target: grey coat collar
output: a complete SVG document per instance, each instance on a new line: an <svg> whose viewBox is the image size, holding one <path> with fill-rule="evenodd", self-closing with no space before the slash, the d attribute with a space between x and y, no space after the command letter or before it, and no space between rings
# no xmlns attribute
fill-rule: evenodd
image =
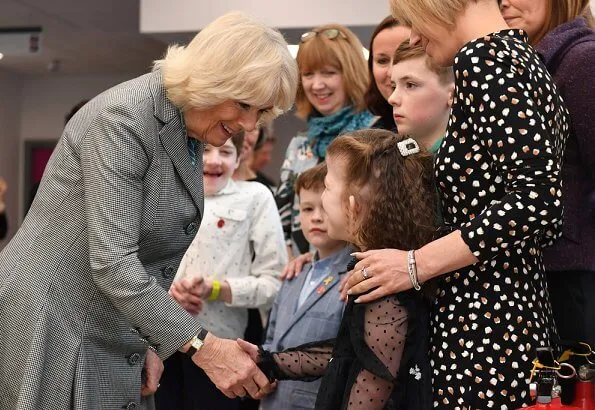
<svg viewBox="0 0 595 410"><path fill-rule="evenodd" d="M180 110L168 99L163 82L162 75L160 70L156 70L151 73L150 84L150 88L154 103L154 115L163 125L159 133L159 137L162 144L194 202L199 209L198 220L202 217L204 206L202 163L202 154L203 144L200 144L200 149L197 155L197 161L196 168L192 168L188 151L187 136L180 117Z"/></svg>

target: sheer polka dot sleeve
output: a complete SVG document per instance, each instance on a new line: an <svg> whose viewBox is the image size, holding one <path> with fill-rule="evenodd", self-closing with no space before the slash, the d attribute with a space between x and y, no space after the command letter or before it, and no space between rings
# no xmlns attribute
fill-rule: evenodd
<svg viewBox="0 0 595 410"><path fill-rule="evenodd" d="M563 151L568 132L568 114L547 71L533 50L525 43L511 37L492 35L471 42L458 53L453 66L456 80L455 100L448 130L450 137L436 163L456 172L458 190L448 194L456 197L464 196L461 206L468 217L461 229L463 238L475 256L482 260L491 259L499 253L511 251L535 240L541 246L547 245L560 234L562 215L560 174ZM457 158L449 158L448 150L459 150ZM442 192L450 188L447 181L440 182ZM461 156L463 145L467 151Z"/></svg>
<svg viewBox="0 0 595 410"><path fill-rule="evenodd" d="M363 327L352 327L354 345L361 367L349 394L348 409L383 409L390 398L393 390L403 354L408 328L407 321L408 317L406 309L401 305L397 297L393 295L365 305L355 307L355 321L357 322L358 315L364 314L363 338L358 336L356 329Z"/></svg>
<svg viewBox="0 0 595 410"><path fill-rule="evenodd" d="M315 342L302 345L280 352L273 353L265 351L261 349L259 353L259 368L272 380L296 380L311 381L323 376L331 359L335 341L331 340Z"/></svg>
<svg viewBox="0 0 595 410"><path fill-rule="evenodd" d="M350 321L345 322L344 334L341 345L337 345L335 340L310 343L280 352L275 353L259 350L259 367L272 380L298 380L309 381L325 375L326 370L332 362L337 374L347 373L351 374L346 384L334 387L332 392L323 391L322 396L343 397L348 400L344 409L384 409L391 398L403 356L408 329L408 312L396 296L392 295L370 304L355 305L351 302L352 314L348 312ZM336 375L330 375L326 384L337 382Z"/></svg>

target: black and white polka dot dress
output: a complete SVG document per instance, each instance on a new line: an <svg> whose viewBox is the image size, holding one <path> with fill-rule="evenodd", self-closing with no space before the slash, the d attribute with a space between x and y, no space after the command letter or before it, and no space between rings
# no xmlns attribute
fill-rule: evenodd
<svg viewBox="0 0 595 410"><path fill-rule="evenodd" d="M541 250L559 236L562 216L560 171L563 151L568 132L568 114L550 76L534 51L526 42L526 35L520 30L506 30L472 41L459 51L454 61L455 83L455 99L446 135L436 159L436 177L442 203L445 225L461 231L463 239L480 262L442 277L432 314L431 359L435 408L454 409L515 409L530 403L528 381L536 347L548 345L555 332L545 281Z"/></svg>

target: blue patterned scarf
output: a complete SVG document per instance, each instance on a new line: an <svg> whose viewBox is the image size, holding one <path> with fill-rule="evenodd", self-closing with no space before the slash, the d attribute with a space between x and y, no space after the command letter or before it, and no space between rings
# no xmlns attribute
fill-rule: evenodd
<svg viewBox="0 0 595 410"><path fill-rule="evenodd" d="M336 113L328 116L310 116L308 119L308 141L314 154L319 158L325 159L328 145L340 134L347 132L370 127L374 118L373 114L367 110L357 113L354 111L353 106L350 105L345 107Z"/></svg>

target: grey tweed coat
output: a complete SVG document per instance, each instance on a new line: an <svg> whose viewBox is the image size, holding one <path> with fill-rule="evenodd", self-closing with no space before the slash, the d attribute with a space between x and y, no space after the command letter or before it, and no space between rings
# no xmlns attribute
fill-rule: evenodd
<svg viewBox="0 0 595 410"><path fill-rule="evenodd" d="M153 407L152 397L140 399L141 374L148 347L153 346L162 360L172 354L197 331L196 321L166 294L179 263L198 228L203 210L202 162L195 171L190 163L185 136L178 111L166 97L160 72L155 71L109 89L84 106L68 124L48 164L36 198L21 228L0 254L0 409L143 409Z"/></svg>

